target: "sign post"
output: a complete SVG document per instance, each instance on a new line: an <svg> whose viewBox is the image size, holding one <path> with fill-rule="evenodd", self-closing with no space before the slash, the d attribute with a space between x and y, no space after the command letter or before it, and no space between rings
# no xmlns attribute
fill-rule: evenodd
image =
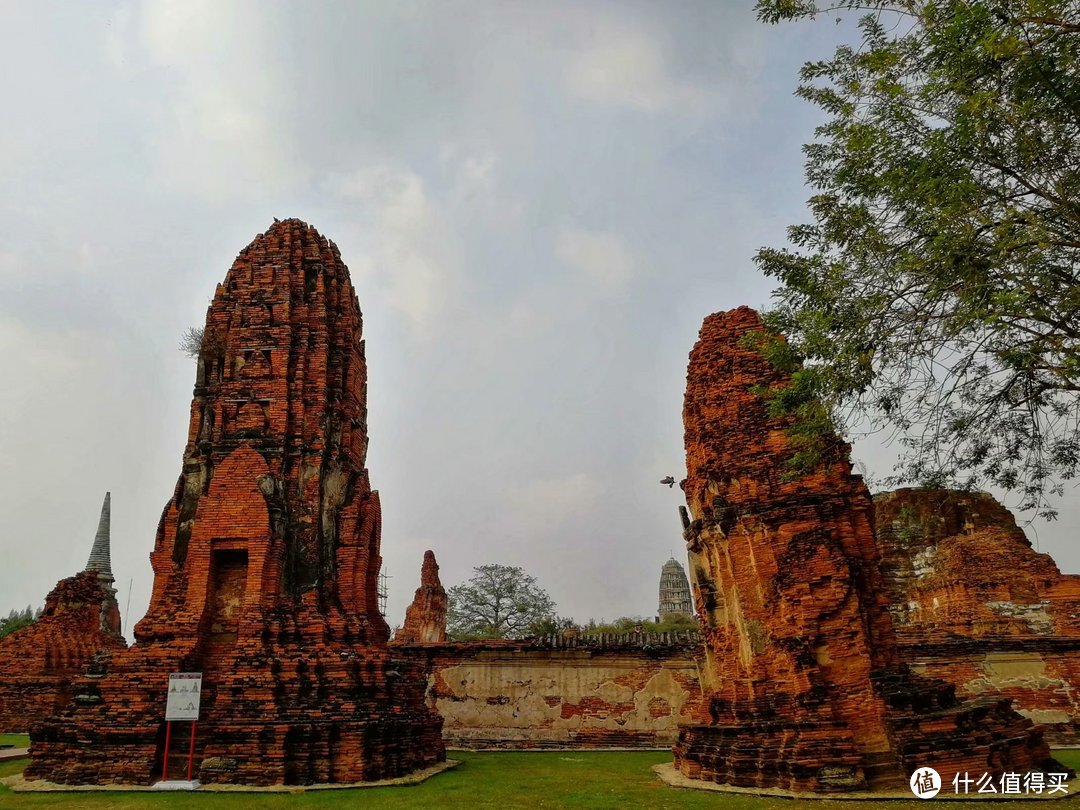
<svg viewBox="0 0 1080 810"><path fill-rule="evenodd" d="M162 780L154 787L160 789L193 789L198 787L198 783L192 780L196 728L199 715L202 686L202 673L170 673L166 704L166 733L162 772ZM188 721L192 722L188 755L187 782L168 781L168 763L171 739L171 726L173 721Z"/></svg>

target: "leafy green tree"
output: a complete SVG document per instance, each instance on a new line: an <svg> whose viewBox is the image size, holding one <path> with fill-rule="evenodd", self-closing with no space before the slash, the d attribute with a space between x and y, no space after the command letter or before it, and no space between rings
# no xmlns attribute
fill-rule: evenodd
<svg viewBox="0 0 1080 810"><path fill-rule="evenodd" d="M533 622L527 627L524 633L525 637L540 636L546 636L557 635L569 630L577 629L577 626L572 617L561 617L553 614L544 617Z"/></svg>
<svg viewBox="0 0 1080 810"><path fill-rule="evenodd" d="M33 624L36 618L40 616L40 609L35 613L31 606L27 606L23 611L11 610L6 618L0 620L0 639L16 631Z"/></svg>
<svg viewBox="0 0 1080 810"><path fill-rule="evenodd" d="M804 65L797 94L820 107L828 117L805 150L812 223L789 227L790 248L762 248L755 259L764 272L783 283L766 321L789 340L766 343L774 360L796 369L793 387L772 396L774 410L798 414L801 463L813 463L828 428L858 436L870 423L894 431L905 449L893 480L956 486L992 484L1021 494L1020 506L1053 518L1049 496L1062 493L1062 482L1076 476L1080 462L1080 5L1076 0L895 0L889 3L845 0L823 10L808 0L759 0L758 15L764 22L828 17L850 10L862 11L859 46L841 45L830 59Z"/></svg>
<svg viewBox="0 0 1080 810"><path fill-rule="evenodd" d="M529 634L530 629L542 627L545 620L555 620L555 604L548 594L538 586L535 577L528 575L520 567L489 564L475 567L473 575L467 582L451 587L448 591L447 629L451 638L458 640L489 638L519 638Z"/></svg>

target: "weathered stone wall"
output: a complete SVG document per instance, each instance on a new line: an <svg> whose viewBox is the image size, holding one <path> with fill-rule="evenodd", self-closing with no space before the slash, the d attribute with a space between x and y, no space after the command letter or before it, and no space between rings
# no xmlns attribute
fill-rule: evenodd
<svg viewBox="0 0 1080 810"><path fill-rule="evenodd" d="M448 746L483 749L635 748L670 747L676 740L678 723L687 721L699 708L701 696L694 653L700 650L700 636L695 632L650 635L630 634L566 639L559 637L531 640L408 645L398 649L425 661L429 671L428 701L444 718L443 735Z"/></svg>
<svg viewBox="0 0 1080 810"><path fill-rule="evenodd" d="M987 493L926 489L903 489L875 496L876 528L893 619L902 653L916 671L949 681L962 697L1011 697L1015 710L1046 727L1047 738L1058 745L1080 743L1080 596L1080 576L1062 574L1050 556L1035 551L1011 513Z"/></svg>

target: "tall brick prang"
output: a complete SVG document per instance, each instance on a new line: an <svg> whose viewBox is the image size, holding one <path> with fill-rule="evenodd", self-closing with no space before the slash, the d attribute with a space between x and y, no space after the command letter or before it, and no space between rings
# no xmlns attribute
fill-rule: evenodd
<svg viewBox="0 0 1080 810"><path fill-rule="evenodd" d="M426 550L422 566L420 587L416 590L414 599L407 609L404 624L395 636L395 640L404 643L442 643L447 641L447 619L448 599L438 575L439 568L432 550Z"/></svg>
<svg viewBox="0 0 1080 810"><path fill-rule="evenodd" d="M276 222L240 253L208 307L181 475L161 518L151 559L155 580L149 610L135 628L135 646L114 658L106 676L79 682L72 704L32 735L32 761L26 776L64 783L149 783L161 777L165 734L164 711L168 674L176 671L203 672L202 713L196 736L196 773L202 781L253 784L349 783L397 776L444 759L440 717L424 705L425 674L416 666L390 657L387 625L378 609L377 583L380 566L380 506L364 465L367 448L366 371L360 308L338 249L309 226L295 219Z"/></svg>
<svg viewBox="0 0 1080 810"><path fill-rule="evenodd" d="M113 586L109 547L110 495L106 493L92 550L86 570L74 576L60 581L48 595L41 616L31 625L0 639L0 732L25 732L70 701L72 682L98 659L127 648L120 632L120 616Z"/></svg>
<svg viewBox="0 0 1080 810"><path fill-rule="evenodd" d="M675 558L671 558L662 566L659 588L659 599L657 616L659 620L674 616L683 616L690 617L693 613L692 598L689 582L684 567Z"/></svg>
<svg viewBox="0 0 1080 810"><path fill-rule="evenodd" d="M789 464L794 454L790 419L771 416L762 397L763 389L787 386L791 377L774 367L746 341L765 329L756 311L742 308L706 318L690 358L684 416L688 476L683 484L692 522L686 530L696 610L702 624L705 646L701 672L704 703L696 722L683 727L675 751L676 765L685 776L736 785L823 792L902 787L916 767L929 765L948 775L965 770L979 774L1064 768L1053 762L1039 732L1003 698L958 702L951 685L911 674L899 654L874 532L874 507L863 481L851 471L848 446L834 435L821 436L825 452L814 470L798 471Z"/></svg>

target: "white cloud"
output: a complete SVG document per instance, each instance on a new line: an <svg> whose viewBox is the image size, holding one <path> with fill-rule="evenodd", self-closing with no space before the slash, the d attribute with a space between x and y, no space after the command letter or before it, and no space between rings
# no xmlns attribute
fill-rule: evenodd
<svg viewBox="0 0 1080 810"><path fill-rule="evenodd" d="M215 201L261 196L290 187L304 174L290 147L291 129L280 124L288 120L294 96L281 90L290 85L280 58L276 58L276 28L254 2L217 3L210 0L152 0L140 7L139 44L144 59L171 80L165 101L168 112L155 141L161 180L171 187ZM109 46L109 53L118 53L121 47L115 43Z"/></svg>
<svg viewBox="0 0 1080 810"><path fill-rule="evenodd" d="M561 261L583 273L591 282L604 291L613 292L625 287L637 273L637 261L616 235L608 232L593 232L572 228L564 228L559 234L556 245L556 254Z"/></svg>
<svg viewBox="0 0 1080 810"><path fill-rule="evenodd" d="M570 92L577 97L606 105L626 107L649 113L671 111L696 111L706 103L706 91L690 82L679 79L672 74L669 62L659 41L642 30L608 28L571 60L566 68L565 77Z"/></svg>
<svg viewBox="0 0 1080 810"><path fill-rule="evenodd" d="M512 486L508 492L506 502L515 515L514 524L522 527L525 531L536 530L554 523L574 518L599 509L603 488L597 480L582 471L562 477L535 480L523 485Z"/></svg>
<svg viewBox="0 0 1080 810"><path fill-rule="evenodd" d="M389 304L408 319L418 337L429 335L444 307L460 263L461 246L458 239L449 225L444 206L432 198L422 177L410 169L388 164L361 169L329 183L329 189L343 200L362 204L364 220L372 224L363 228L369 252L353 265L355 270L372 278L373 282L383 289Z"/></svg>
<svg viewBox="0 0 1080 810"><path fill-rule="evenodd" d="M497 158L492 152L476 153L468 153L458 143L445 143L439 151L439 160L444 171L451 175L456 196L460 198L469 198L478 193L492 192L496 186Z"/></svg>
<svg viewBox="0 0 1080 810"><path fill-rule="evenodd" d="M130 54L130 46L132 35L132 7L127 4L116 9L109 19L106 24L107 30L105 34L103 46L106 60L111 66L117 69L124 69L127 65Z"/></svg>

